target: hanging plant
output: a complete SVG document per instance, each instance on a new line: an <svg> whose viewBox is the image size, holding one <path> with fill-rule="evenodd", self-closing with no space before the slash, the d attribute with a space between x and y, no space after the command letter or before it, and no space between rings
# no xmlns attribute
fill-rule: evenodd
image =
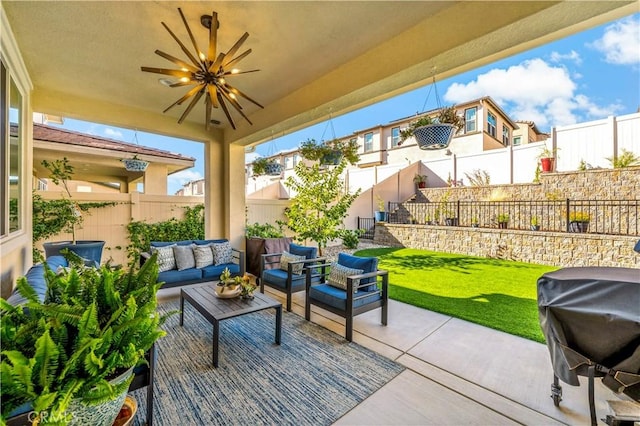
<svg viewBox="0 0 640 426"><path fill-rule="evenodd" d="M453 137L464 125L464 119L457 114L454 106L450 106L441 108L437 117L425 115L410 123L408 127L400 131L400 144L410 137L415 137L418 144L421 149L442 149L447 148Z"/></svg>
<svg viewBox="0 0 640 426"><path fill-rule="evenodd" d="M275 160L270 158L266 158L262 157L255 160L252 165L253 176L257 177L262 175L275 176L279 175L282 171L282 166L279 162Z"/></svg>
<svg viewBox="0 0 640 426"><path fill-rule="evenodd" d="M136 154L130 159L121 159L127 171L138 172L144 172L148 168L149 162L138 158Z"/></svg>
<svg viewBox="0 0 640 426"><path fill-rule="evenodd" d="M323 165L338 165L343 158L353 165L359 161L358 149L358 145L355 139L347 140L342 140L336 139L326 142L317 142L313 139L309 139L300 145L300 153L305 159L313 161L318 161Z"/></svg>

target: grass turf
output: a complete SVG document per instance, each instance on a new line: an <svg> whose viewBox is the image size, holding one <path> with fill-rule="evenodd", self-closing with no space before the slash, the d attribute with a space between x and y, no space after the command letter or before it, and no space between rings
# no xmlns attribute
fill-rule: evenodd
<svg viewBox="0 0 640 426"><path fill-rule="evenodd" d="M356 255L379 257L379 268L389 270L389 298L472 322L541 343L545 342L539 323L537 300L537 280L543 273L559 269L555 267L505 260L404 248L377 248L357 251Z"/></svg>

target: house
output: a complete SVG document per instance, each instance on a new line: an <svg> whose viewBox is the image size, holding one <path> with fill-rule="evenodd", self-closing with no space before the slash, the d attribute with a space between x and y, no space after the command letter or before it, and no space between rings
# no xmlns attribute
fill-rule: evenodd
<svg viewBox="0 0 640 426"><path fill-rule="evenodd" d="M32 170L34 152L33 111L166 135L205 144L206 195L206 236L229 238L235 245L242 245L245 220L245 147L270 141L272 135L290 132L323 121L329 111L338 116L427 84L436 65L440 79L466 71L538 45L637 12L637 1L626 0L613 2L428 2L367 2L296 2L294 8L290 2L215 2L219 23L218 36L213 38L200 17L213 11L211 2L37 2L3 1L0 5L0 121L2 176L0 180L0 219L1 283L9 288L31 265L31 192L34 180ZM175 64L156 54L156 50L183 57L179 48L162 23L189 47L186 22L202 47L208 39L220 44L219 51L228 51L245 31L250 36L237 54L243 56L239 68L262 71L228 76L242 91L242 110L215 108L208 95L209 102L181 101L189 89L165 76L141 71L141 67L175 69ZM10 121L18 124L16 136L10 133ZM211 80L207 88L223 97ZM176 9L180 6L184 9L184 22ZM18 213L9 215L10 206L16 206ZM273 31L273 22L278 22L278 31Z"/></svg>
<svg viewBox="0 0 640 426"><path fill-rule="evenodd" d="M47 190L54 190L55 185L46 179L48 171L41 165L43 160L51 161L65 157L74 165L74 180L69 183L71 192L116 192L127 193L138 189L138 184L142 183L144 194L167 195L167 176L174 173L193 167L195 162L194 158L158 149L77 132L37 123L33 123L33 162L34 178L45 185ZM127 171L121 162L122 158L131 158L135 156L150 163L145 172Z"/></svg>

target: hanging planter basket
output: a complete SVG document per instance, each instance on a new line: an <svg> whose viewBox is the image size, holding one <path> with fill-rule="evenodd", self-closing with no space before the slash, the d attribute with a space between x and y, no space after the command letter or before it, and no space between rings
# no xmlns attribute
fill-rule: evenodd
<svg viewBox="0 0 640 426"><path fill-rule="evenodd" d="M444 149L448 147L455 133L456 129L454 125L443 123L441 124L433 124L419 127L414 130L414 136L418 144L420 149L427 150L433 150Z"/></svg>
<svg viewBox="0 0 640 426"><path fill-rule="evenodd" d="M124 164L125 168L127 171L138 172L144 172L147 168L150 162L138 159L123 159L121 160Z"/></svg>
<svg viewBox="0 0 640 426"><path fill-rule="evenodd" d="M276 163L272 162L273 163L267 163L265 166L265 174L271 176L276 176L281 174L282 170L282 166L280 163Z"/></svg>
<svg viewBox="0 0 640 426"><path fill-rule="evenodd" d="M321 158L320 163L322 165L338 165L342 159L343 157L343 153L339 150L334 150L326 154Z"/></svg>

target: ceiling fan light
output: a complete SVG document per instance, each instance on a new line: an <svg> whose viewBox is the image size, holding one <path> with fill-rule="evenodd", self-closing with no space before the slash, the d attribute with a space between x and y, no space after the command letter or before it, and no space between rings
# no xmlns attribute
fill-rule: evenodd
<svg viewBox="0 0 640 426"><path fill-rule="evenodd" d="M218 78L217 80L218 84L223 85L224 85L226 81L225 80L224 78Z"/></svg>
<svg viewBox="0 0 640 426"><path fill-rule="evenodd" d="M180 81L183 82L189 82L190 80L191 79L187 77L184 77L180 78Z"/></svg>
<svg viewBox="0 0 640 426"><path fill-rule="evenodd" d="M230 71L232 75L233 74L237 74L241 71L239 69L235 68Z"/></svg>
<svg viewBox="0 0 640 426"><path fill-rule="evenodd" d="M206 57L202 52L199 52L199 58L203 61L205 61Z"/></svg>

